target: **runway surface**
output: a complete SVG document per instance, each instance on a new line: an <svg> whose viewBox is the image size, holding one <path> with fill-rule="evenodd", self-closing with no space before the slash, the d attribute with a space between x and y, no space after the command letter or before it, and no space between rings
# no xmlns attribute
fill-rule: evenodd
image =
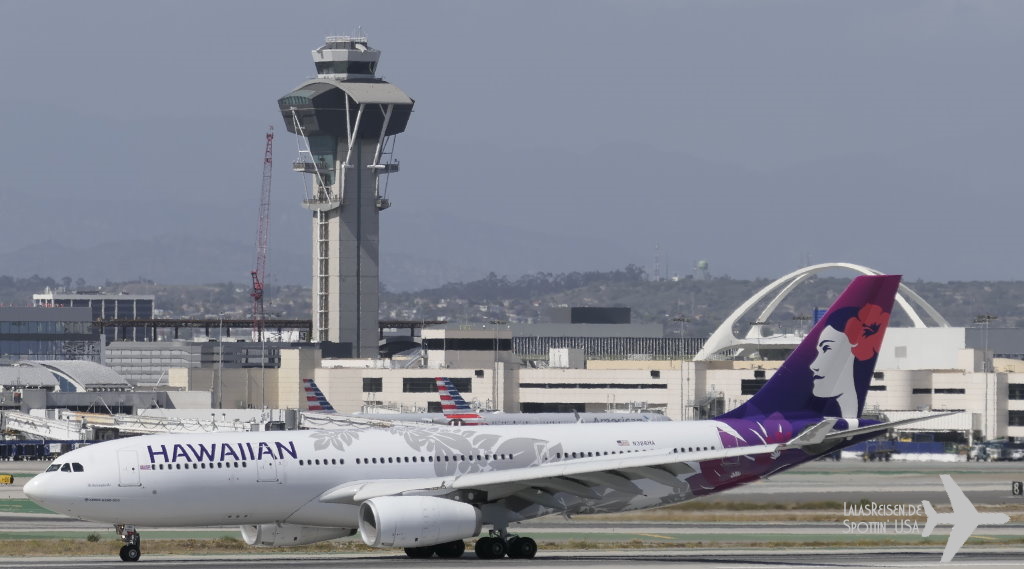
<svg viewBox="0 0 1024 569"><path fill-rule="evenodd" d="M200 558L177 556L143 556L139 563L147 567L173 567L179 569L232 569L240 567L286 567L290 569L321 569L329 567L364 567L376 569L465 566L470 567L528 567L532 569L562 569L568 567L680 567L688 569L778 569L823 567L840 568L862 568L983 567L989 569L1018 569L1024 559L1024 549L964 551L948 564L939 564L941 551L936 548L924 550L841 549L825 551L787 550L758 550L741 552L656 550L540 553L534 560L515 560L509 559L482 561L470 553L458 560L445 559L415 560L393 555L253 556L205 556ZM0 559L0 569L12 568L37 569L63 567L83 568L116 567L125 568L124 563L116 559L92 558Z"/></svg>

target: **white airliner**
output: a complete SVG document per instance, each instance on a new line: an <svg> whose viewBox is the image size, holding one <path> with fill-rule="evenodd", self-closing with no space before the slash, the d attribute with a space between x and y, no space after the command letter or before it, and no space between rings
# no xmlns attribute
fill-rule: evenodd
<svg viewBox="0 0 1024 569"><path fill-rule="evenodd" d="M928 537L937 524L947 524L952 526L941 560L944 563L951 561L958 551L979 525L1000 525L1009 522L1009 515L1002 513L979 513L949 474L942 474L940 476L953 510L951 513L937 513L928 500L921 501L927 513L927 522L922 531L922 537Z"/></svg>
<svg viewBox="0 0 1024 569"><path fill-rule="evenodd" d="M655 421L666 421L671 420L663 414L650 412L633 412L625 413L603 412L583 412L563 413L555 412L533 413L509 413L489 411L475 411L463 398L450 379L445 377L436 377L435 381L442 408L442 413L368 413L348 416L354 418L394 422L446 424L453 426L542 424L583 423L609 423ZM308 410L329 414L338 413L311 377L302 380Z"/></svg>
<svg viewBox="0 0 1024 569"><path fill-rule="evenodd" d="M495 426L394 425L389 427L361 424L331 430L144 436L100 443L69 452L26 484L24 494L47 509L77 518L114 524L124 541L120 558L132 562L141 556L139 527L238 525L247 544L275 546L305 544L358 534L366 544L377 547L403 547L409 557L461 557L467 540L489 530L474 546L478 558L533 558L538 547L533 539L508 533L510 524L544 515L619 512L673 504L736 487L875 436L896 424L858 419L898 284L898 276L857 277L765 386L746 403L711 421Z"/></svg>

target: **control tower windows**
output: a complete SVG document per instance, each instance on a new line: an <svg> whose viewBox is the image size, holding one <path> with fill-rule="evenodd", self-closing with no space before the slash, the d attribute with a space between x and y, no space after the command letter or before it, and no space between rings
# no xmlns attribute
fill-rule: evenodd
<svg viewBox="0 0 1024 569"><path fill-rule="evenodd" d="M315 64L318 75L343 74L351 74L374 75L377 62L365 61L317 61Z"/></svg>

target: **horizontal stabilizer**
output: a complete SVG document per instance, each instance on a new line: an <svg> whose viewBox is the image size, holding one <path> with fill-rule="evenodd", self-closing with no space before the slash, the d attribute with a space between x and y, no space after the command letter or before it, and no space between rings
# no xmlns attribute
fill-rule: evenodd
<svg viewBox="0 0 1024 569"><path fill-rule="evenodd" d="M953 411L921 417L888 422L868 426L829 433L823 440L830 441L841 439L846 439L855 436L869 434L879 432L883 432L897 426L943 417L959 413L959 411Z"/></svg>
<svg viewBox="0 0 1024 569"><path fill-rule="evenodd" d="M781 449L796 448L821 444L826 438L838 421L838 418L826 418L818 423L809 427L788 442L783 445Z"/></svg>

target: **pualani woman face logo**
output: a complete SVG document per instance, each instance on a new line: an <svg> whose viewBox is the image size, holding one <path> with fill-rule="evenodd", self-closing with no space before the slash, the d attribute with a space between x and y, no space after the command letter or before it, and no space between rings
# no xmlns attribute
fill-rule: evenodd
<svg viewBox="0 0 1024 569"><path fill-rule="evenodd" d="M813 376L813 395L820 398L833 398L837 401L842 417L858 417L860 407L856 386L857 362L867 362L877 357L884 331L891 316L876 305L869 304L859 309L851 307L834 311L819 336L817 344L818 355L810 365ZM869 373L873 366L866 366L864 373Z"/></svg>

